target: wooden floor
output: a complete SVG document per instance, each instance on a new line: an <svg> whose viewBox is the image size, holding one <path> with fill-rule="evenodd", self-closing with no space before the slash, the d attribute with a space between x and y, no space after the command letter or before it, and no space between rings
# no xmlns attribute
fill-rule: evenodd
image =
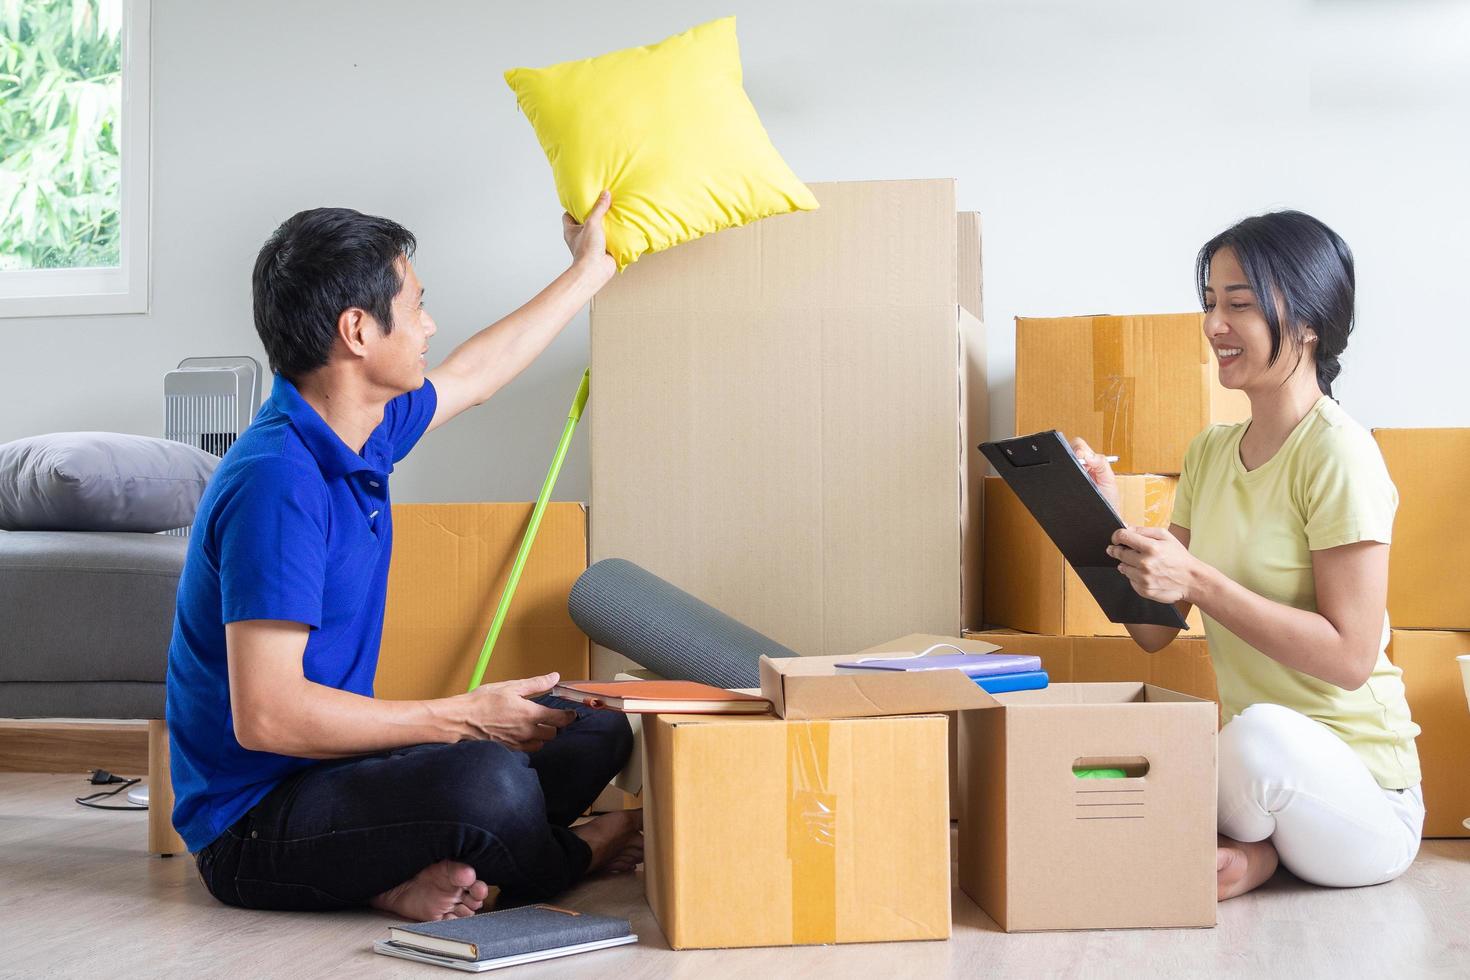
<svg viewBox="0 0 1470 980"><path fill-rule="evenodd" d="M949 942L719 951L670 952L643 899L640 877L591 879L562 900L574 908L629 917L641 939L638 945L518 969L515 978L582 976L720 978L972 976L997 972L1018 976L1261 976L1311 978L1470 976L1470 841L1431 841L1405 878L1382 887L1348 891L1322 891L1282 876L1261 892L1223 905L1215 930L1191 930L1005 935L960 892L954 892L954 936ZM371 911L325 914L249 912L220 906L205 892L188 857L163 859L144 856L145 814L89 811L71 801L84 790L82 777L3 773L0 784L0 976L222 977L237 980L271 977L447 977L455 974L372 954L370 943L385 936L390 920Z"/></svg>

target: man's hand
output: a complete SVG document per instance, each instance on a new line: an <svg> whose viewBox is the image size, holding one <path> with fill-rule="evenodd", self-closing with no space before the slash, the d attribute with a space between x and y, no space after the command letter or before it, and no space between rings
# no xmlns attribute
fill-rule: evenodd
<svg viewBox="0 0 1470 980"><path fill-rule="evenodd" d="M617 264L607 253L603 222L612 201L609 192L604 191L581 226L568 215L562 215L564 237L574 259L570 267L522 307L476 334L453 350L440 365L426 373L437 391L437 407L428 427L431 431L470 408L483 403L524 370L615 273Z"/></svg>
<svg viewBox="0 0 1470 980"><path fill-rule="evenodd" d="M616 270L616 264L607 252L604 225L604 219L610 207L611 196L609 191L603 190L583 223L579 225L570 214L564 213L562 217L563 235L575 264L582 264L594 267L610 278Z"/></svg>
<svg viewBox="0 0 1470 980"><path fill-rule="evenodd" d="M557 673L532 678L485 684L466 694L456 696L455 700L461 700L465 721L478 738L495 741L519 751L534 752L556 736L560 730L573 722L577 716L573 711L549 708L528 699L548 693L560 679Z"/></svg>
<svg viewBox="0 0 1470 980"><path fill-rule="evenodd" d="M1107 553L1119 561L1119 571L1129 579L1137 593L1145 598L1165 603L1194 602L1193 585L1198 561L1169 530L1152 527L1134 527L1115 531Z"/></svg>

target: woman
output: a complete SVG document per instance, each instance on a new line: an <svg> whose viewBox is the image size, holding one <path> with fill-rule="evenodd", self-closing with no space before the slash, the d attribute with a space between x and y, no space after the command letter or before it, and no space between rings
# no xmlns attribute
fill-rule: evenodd
<svg viewBox="0 0 1470 980"><path fill-rule="evenodd" d="M1197 259L1198 287L1222 385L1248 394L1252 418L1241 424L1212 426L1194 439L1185 456L1170 528L1133 528L1117 532L1109 552L1140 596L1203 612L1225 723L1219 735L1218 896L1223 901L1268 881L1280 862L1306 882L1342 887L1378 884L1402 874L1417 854L1424 813L1415 738L1399 670L1386 659L1389 540L1398 497L1373 438L1330 397L1355 314L1352 252L1338 235L1309 215L1288 211L1248 218L1205 244ZM1117 486L1106 459L1077 439L1073 447L1099 489L1116 502ZM1129 633L1148 652L1162 650L1178 630L1133 624Z"/></svg>

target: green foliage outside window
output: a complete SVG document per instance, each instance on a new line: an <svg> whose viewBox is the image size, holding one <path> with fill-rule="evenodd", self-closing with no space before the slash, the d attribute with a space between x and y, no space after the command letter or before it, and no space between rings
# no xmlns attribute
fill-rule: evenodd
<svg viewBox="0 0 1470 980"><path fill-rule="evenodd" d="M0 270L109 267L120 265L120 161L122 0L0 0Z"/></svg>

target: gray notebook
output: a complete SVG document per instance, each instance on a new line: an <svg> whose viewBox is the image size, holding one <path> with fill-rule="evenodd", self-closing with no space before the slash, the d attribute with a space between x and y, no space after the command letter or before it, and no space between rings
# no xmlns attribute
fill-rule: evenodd
<svg viewBox="0 0 1470 980"><path fill-rule="evenodd" d="M581 913L549 905L530 905L467 917L391 928L389 942L392 946L462 961L479 963L561 950L580 951L569 947L599 947L619 941L636 941L627 920L606 916Z"/></svg>

